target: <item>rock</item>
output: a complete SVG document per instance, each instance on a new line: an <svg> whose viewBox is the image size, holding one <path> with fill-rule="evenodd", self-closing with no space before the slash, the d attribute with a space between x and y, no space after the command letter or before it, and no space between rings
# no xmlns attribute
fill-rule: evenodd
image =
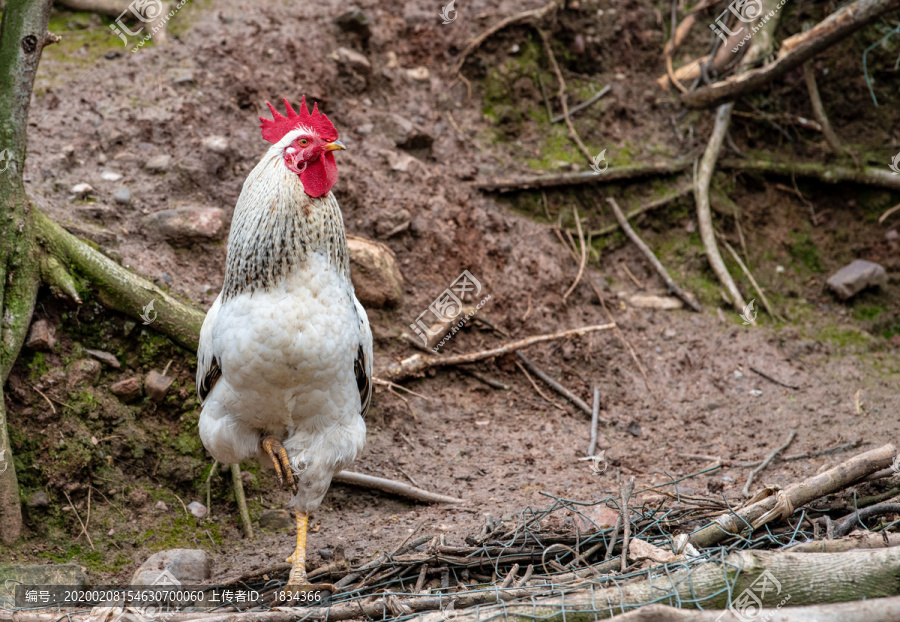
<svg viewBox="0 0 900 622"><path fill-rule="evenodd" d="M270 509L262 513L259 518L259 527L262 529L277 530L281 530L293 527L295 523L294 519L287 510L277 509Z"/></svg>
<svg viewBox="0 0 900 622"><path fill-rule="evenodd" d="M331 53L329 57L338 62L342 69L365 76L370 74L372 69L371 63L365 55L345 47L341 47Z"/></svg>
<svg viewBox="0 0 900 622"><path fill-rule="evenodd" d="M166 503L164 501L160 500L154 505L155 509L165 512L168 511L168 507Z"/></svg>
<svg viewBox="0 0 900 622"><path fill-rule="evenodd" d="M844 267L827 279L827 284L841 299L846 300L868 287L884 285L888 279L884 267L876 263L857 259Z"/></svg>
<svg viewBox="0 0 900 622"><path fill-rule="evenodd" d="M79 564L20 565L15 563L8 565L0 565L0 586L6 585L7 581L31 585L62 585L76 587L83 587L89 585L88 579Z"/></svg>
<svg viewBox="0 0 900 622"><path fill-rule="evenodd" d="M680 299L670 296L662 296L647 294L633 294L628 299L632 306L639 308L645 308L667 310L683 308L684 304Z"/></svg>
<svg viewBox="0 0 900 622"><path fill-rule="evenodd" d="M142 394L142 387L140 377L132 377L116 382L110 386L110 391L115 395L123 402L127 403L139 398Z"/></svg>
<svg viewBox="0 0 900 622"><path fill-rule="evenodd" d="M131 200L131 195L130 190L126 187L122 186L115 190L113 197L114 201L119 204L126 205L130 204Z"/></svg>
<svg viewBox="0 0 900 622"><path fill-rule="evenodd" d="M67 369L67 388L70 390L80 387L87 386L93 386L98 380L101 369L100 363L93 359L84 358L75 361L70 364Z"/></svg>
<svg viewBox="0 0 900 622"><path fill-rule="evenodd" d="M149 158L144 165L144 168L150 172L155 173L165 173L168 169L171 163L171 156L164 154Z"/></svg>
<svg viewBox="0 0 900 622"><path fill-rule="evenodd" d="M47 320L41 319L34 322L31 327L26 342L26 346L31 349L37 350L48 351L52 350L56 343L55 337L51 331Z"/></svg>
<svg viewBox="0 0 900 622"><path fill-rule="evenodd" d="M172 79L172 83L176 85L180 85L185 86L193 85L195 82L192 72L188 71L178 71Z"/></svg>
<svg viewBox="0 0 900 622"><path fill-rule="evenodd" d="M121 180L123 176L119 173L112 171L103 171L100 176L102 180L107 181L113 182Z"/></svg>
<svg viewBox="0 0 900 622"><path fill-rule="evenodd" d="M367 15L358 6L351 6L343 13L336 18L335 22L338 27L347 32L352 32L361 36L364 40L368 40L371 35L370 21Z"/></svg>
<svg viewBox="0 0 900 622"><path fill-rule="evenodd" d="M121 365L117 358L110 353L104 351L89 349L85 349L85 353L95 358L101 362L115 369L120 369Z"/></svg>
<svg viewBox="0 0 900 622"><path fill-rule="evenodd" d="M149 372L144 383L144 387L151 400L155 402L159 402L163 400L169 388L176 378L166 376L155 371Z"/></svg>
<svg viewBox="0 0 900 622"><path fill-rule="evenodd" d="M892 241L896 240L900 237L900 233L895 229L891 229L885 233L885 239L888 241Z"/></svg>
<svg viewBox="0 0 900 622"><path fill-rule="evenodd" d="M156 553L148 558L134 574L131 581L131 585L150 585L162 583L160 576L164 571L168 573L168 578L184 583L198 583L204 581L210 577L210 559L205 551L196 549L172 549Z"/></svg>
<svg viewBox="0 0 900 622"><path fill-rule="evenodd" d="M418 81L428 81L430 78L430 72L427 67L423 66L417 66L419 67L411 68L407 69L406 72L409 78Z"/></svg>
<svg viewBox="0 0 900 622"><path fill-rule="evenodd" d="M199 207L187 207L168 209L153 213L144 218L145 225L158 231L170 242L177 245L206 240L217 240L222 238L225 230L225 211L219 208Z"/></svg>
<svg viewBox="0 0 900 622"><path fill-rule="evenodd" d="M416 125L411 121L397 114L390 113L383 116L380 120L379 129L383 135L395 143L398 147L410 149L426 149L431 147L435 138L423 128Z"/></svg>
<svg viewBox="0 0 900 622"><path fill-rule="evenodd" d="M75 185L70 188L70 192L78 198L83 198L93 193L94 190L92 186L86 183L80 183Z"/></svg>
<svg viewBox="0 0 900 622"><path fill-rule="evenodd" d="M334 549L329 547L317 548L317 552L322 559L327 561L334 559L335 553Z"/></svg>
<svg viewBox="0 0 900 622"><path fill-rule="evenodd" d="M215 135L211 135L202 139L201 144L204 149L220 154L225 154L229 153L229 147L227 139L223 136Z"/></svg>
<svg viewBox="0 0 900 622"><path fill-rule="evenodd" d="M36 508L45 507L49 506L49 499L47 493L42 490L34 493L29 496L26 502L27 507Z"/></svg>
<svg viewBox="0 0 900 622"><path fill-rule="evenodd" d="M187 508L194 517L198 518L202 518L206 517L208 513L208 509L201 502L193 501L187 505Z"/></svg>
<svg viewBox="0 0 900 622"><path fill-rule="evenodd" d="M626 427L626 431L633 436L637 437L641 435L642 432L640 424L635 421L630 421Z"/></svg>
<svg viewBox="0 0 900 622"><path fill-rule="evenodd" d="M385 244L353 236L346 236L350 254L352 280L358 298L364 306L376 308L395 307L403 300L403 280L394 253Z"/></svg>

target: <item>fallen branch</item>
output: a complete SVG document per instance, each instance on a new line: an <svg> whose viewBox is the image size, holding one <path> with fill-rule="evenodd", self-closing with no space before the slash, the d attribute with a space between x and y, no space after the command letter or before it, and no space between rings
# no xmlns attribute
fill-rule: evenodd
<svg viewBox="0 0 900 622"><path fill-rule="evenodd" d="M697 549L712 546L731 536L744 531L748 525L755 529L772 520L792 513L792 509L806 504L822 496L836 492L891 464L898 450L891 443L858 455L824 472L792 485L772 497L768 497L735 512L721 515L712 522L691 535L690 541Z"/></svg>
<svg viewBox="0 0 900 622"><path fill-rule="evenodd" d="M815 75L815 69L811 61L803 64L803 73L809 95L814 117L821 127L823 134L832 152L836 155L840 155L843 149L837 136L829 120L822 101L818 88Z"/></svg>
<svg viewBox="0 0 900 622"><path fill-rule="evenodd" d="M464 354L435 356L422 353L413 355L396 363L389 365L380 375L380 379L397 382L420 375L428 369L458 365L480 361L511 353L538 343L568 338L574 336L581 336L588 333L613 329L616 324L610 323L572 329L550 334L538 335L529 337L505 344L496 348Z"/></svg>
<svg viewBox="0 0 900 622"><path fill-rule="evenodd" d="M542 370L536 366L536 364L520 352L515 353L522 365L556 391L588 415L592 415L592 409L582 400L566 388L552 378Z"/></svg>
<svg viewBox="0 0 900 622"><path fill-rule="evenodd" d="M581 255L578 265L578 271L575 279L571 286L566 291L563 295L563 302L567 299L570 294L574 291L581 279L587 262L588 253L583 230L577 208L573 207L573 211L579 240Z"/></svg>
<svg viewBox="0 0 900 622"><path fill-rule="evenodd" d="M793 176L814 178L832 184L849 182L876 186L900 191L900 176L894 175L887 169L864 166L859 170L838 166L827 166L822 163L803 163L805 162L740 159L726 159L721 160L718 164L720 168L750 172L771 173L788 177Z"/></svg>
<svg viewBox="0 0 900 622"><path fill-rule="evenodd" d="M474 188L485 191L498 192L505 192L563 186L570 186L597 183L610 183L616 181L652 176L676 174L687 170L692 162L685 160L676 161L609 168L605 173L597 174L592 171L546 175L499 178L488 181L475 182L471 184Z"/></svg>
<svg viewBox="0 0 900 622"><path fill-rule="evenodd" d="M699 166L694 185L695 201L697 206L699 229L709 264L721 283L727 290L736 309L741 312L746 304L732 277L728 272L718 248L710 210L709 187L725 134L728 128L733 104L723 104L717 111L714 128Z"/></svg>
<svg viewBox="0 0 900 622"><path fill-rule="evenodd" d="M833 535L836 539L848 535L855 527L865 528L863 521L874 516L892 513L890 514L900 513L900 503L894 502L887 502L859 509L847 516L834 523Z"/></svg>
<svg viewBox="0 0 900 622"><path fill-rule="evenodd" d="M637 207L625 213L626 220L631 220L640 215L664 206L681 197L690 194L693 189L692 183L684 183L677 186L675 190L659 198ZM607 235L620 229L620 225L618 221L617 222L607 225L599 229L588 231L588 237L593 238Z"/></svg>
<svg viewBox="0 0 900 622"><path fill-rule="evenodd" d="M334 475L333 482L373 489L426 503L436 503L459 504L464 503L463 499L435 493L397 481L345 470Z"/></svg>
<svg viewBox="0 0 900 622"><path fill-rule="evenodd" d="M748 366L750 370L769 381L777 385L787 388L795 390L799 390L799 387L784 382L779 380L764 372L752 366Z"/></svg>
<svg viewBox="0 0 900 622"><path fill-rule="evenodd" d="M796 607L752 608L754 619L770 622L894 622L900 618L900 596L862 601ZM611 618L611 622L744 622L749 619L743 614L752 610L739 608L724 610L691 611L663 605L654 604Z"/></svg>
<svg viewBox="0 0 900 622"><path fill-rule="evenodd" d="M774 459L779 454L790 446L797 434L797 430L794 429L790 431L788 438L784 444L775 449L754 469L748 474L747 480L743 489L743 495L748 498L750 497L750 488L756 475L763 471Z"/></svg>
<svg viewBox="0 0 900 622"><path fill-rule="evenodd" d="M725 102L732 101L739 96L753 91L783 76L789 71L801 65L817 54L847 37L885 13L900 7L900 0L857 0L835 12L811 29L784 40L776 60L758 69L752 69L718 82L681 95L681 100L688 108L705 108L720 105Z"/></svg>
<svg viewBox="0 0 900 622"><path fill-rule="evenodd" d="M683 301L692 309L698 312L702 311L702 307L698 304L694 298L690 296L674 282L665 268L653 252L643 241L633 229L628 222L614 198L608 196L607 201L610 205L615 216L620 226L627 236L637 247L649 262L666 284L669 292L673 294Z"/></svg>
<svg viewBox="0 0 900 622"><path fill-rule="evenodd" d="M570 117L594 104L611 91L611 86L607 85L593 96L584 102L575 106L568 110L568 113ZM558 115L550 118L550 123L554 124L565 120L565 115Z"/></svg>
<svg viewBox="0 0 900 622"><path fill-rule="evenodd" d="M722 238L723 244L749 281L760 298L768 314L773 318L777 320L781 318L775 312L773 307L769 302L763 291L750 271L735 250L726 239Z"/></svg>
<svg viewBox="0 0 900 622"><path fill-rule="evenodd" d="M896 533L874 532L857 532L846 537L829 540L820 540L802 543L785 549L785 551L818 553L827 552L836 553L850 550L887 548L900 546L900 534Z"/></svg>

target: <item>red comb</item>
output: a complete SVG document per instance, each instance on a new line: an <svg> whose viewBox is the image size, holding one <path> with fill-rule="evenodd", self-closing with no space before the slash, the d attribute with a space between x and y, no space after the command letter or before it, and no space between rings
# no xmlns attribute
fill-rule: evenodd
<svg viewBox="0 0 900 622"><path fill-rule="evenodd" d="M274 144L283 138L287 133L296 129L300 126L305 126L314 132L322 139L330 142L338 139L338 133L326 115L319 112L316 103L311 113L308 111L304 96L303 96L299 113L295 112L286 98L283 99L288 116L281 115L271 103L266 102L274 118L271 120L260 117L262 137L267 141Z"/></svg>

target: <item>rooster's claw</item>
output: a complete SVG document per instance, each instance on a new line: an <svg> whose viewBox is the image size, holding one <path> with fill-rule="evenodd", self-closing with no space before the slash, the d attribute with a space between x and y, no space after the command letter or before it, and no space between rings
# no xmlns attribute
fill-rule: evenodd
<svg viewBox="0 0 900 622"><path fill-rule="evenodd" d="M265 437L259 443L271 459L275 469L277 478L279 483L283 488L289 489L295 496L298 492L297 479L291 467L289 458L287 452L281 442L277 439L273 437Z"/></svg>

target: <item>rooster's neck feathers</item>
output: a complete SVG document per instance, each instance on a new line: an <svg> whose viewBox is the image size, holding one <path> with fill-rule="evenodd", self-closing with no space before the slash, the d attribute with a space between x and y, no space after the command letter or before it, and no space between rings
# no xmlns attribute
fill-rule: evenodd
<svg viewBox="0 0 900 622"><path fill-rule="evenodd" d="M225 280L222 293L223 302L242 293L251 293L258 290L270 290L278 285L312 253L321 253L350 281L349 257L341 213L336 200L330 192L321 198L311 198L304 191L298 177L283 164L280 151L273 147L248 176L236 206L228 242Z"/></svg>

